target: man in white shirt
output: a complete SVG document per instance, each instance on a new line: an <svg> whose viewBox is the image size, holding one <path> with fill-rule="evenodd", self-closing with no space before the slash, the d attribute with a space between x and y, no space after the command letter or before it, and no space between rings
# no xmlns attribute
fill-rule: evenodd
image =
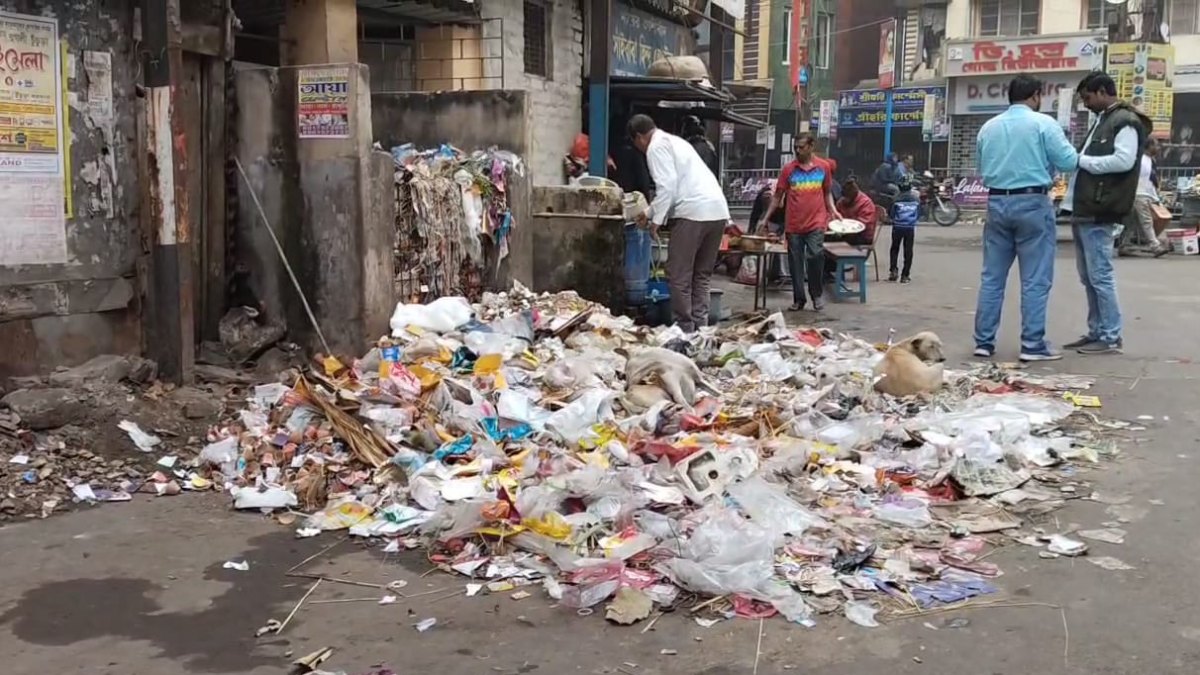
<svg viewBox="0 0 1200 675"><path fill-rule="evenodd" d="M667 267L672 310L676 324L687 333L708 325L710 283L725 227L731 218L719 181L688 141L659 129L649 116L641 114L632 117L628 124L628 132L636 148L645 153L656 192L648 214L643 217L642 225L648 221L655 232L670 219L671 223Z"/></svg>
<svg viewBox="0 0 1200 675"><path fill-rule="evenodd" d="M1155 232L1153 207L1160 202L1157 187L1155 160L1157 153L1157 143L1153 138L1147 141L1141 161L1139 177L1134 206L1136 217L1137 231L1141 244L1156 258L1161 257L1168 252L1168 247L1161 242Z"/></svg>

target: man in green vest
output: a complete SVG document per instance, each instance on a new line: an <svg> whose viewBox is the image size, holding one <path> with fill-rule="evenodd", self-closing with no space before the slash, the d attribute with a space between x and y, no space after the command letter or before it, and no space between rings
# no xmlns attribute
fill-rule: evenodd
<svg viewBox="0 0 1200 675"><path fill-rule="evenodd" d="M1149 118L1118 98L1115 81L1103 71L1093 71L1080 82L1076 90L1085 106L1098 116L1080 149L1079 166L1071 181L1061 208L1071 213L1077 270L1086 292L1088 311L1086 334L1065 348L1075 348L1081 354L1118 354L1123 350L1122 322L1112 261L1115 228L1133 209L1138 186L1140 160L1153 125Z"/></svg>

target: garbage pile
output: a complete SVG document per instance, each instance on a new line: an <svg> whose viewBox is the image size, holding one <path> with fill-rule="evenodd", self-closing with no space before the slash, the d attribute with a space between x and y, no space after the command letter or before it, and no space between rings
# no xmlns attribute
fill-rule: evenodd
<svg viewBox="0 0 1200 675"><path fill-rule="evenodd" d="M508 255L512 229L515 224L508 202L508 184L514 175L524 175L523 161L514 153L496 148L468 153L445 144L436 149L420 151L411 143L390 150L395 162L396 212L395 268L397 273L398 296L412 303L449 295L462 295L477 299L484 286L486 270L495 268Z"/></svg>
<svg viewBox="0 0 1200 675"><path fill-rule="evenodd" d="M236 420L215 430L200 458L215 482L231 490L237 509L303 509L298 537L336 530L377 539L385 552L421 548L440 569L463 577L466 595L539 592L585 615L603 607L608 620L627 625L645 618L654 610L706 601L691 615L703 623L734 617L782 617L810 626L819 614L842 613L857 624L871 627L879 610L910 611L995 593L1000 569L986 558L996 545L1016 542L1038 548L1042 557L1081 556L1088 547L1058 531L1046 516L1069 499L1089 494L1081 474L1117 451L1099 417L1081 412L1087 379L1032 376L994 366L970 373L948 373L946 387L931 397L899 399L875 393L871 373L881 347L847 335L787 326L780 314L685 336L675 328L646 329L568 293L537 296L519 287L508 293L486 293L474 307L461 297L396 307L390 338L350 365L329 357L294 385L260 385Z"/></svg>

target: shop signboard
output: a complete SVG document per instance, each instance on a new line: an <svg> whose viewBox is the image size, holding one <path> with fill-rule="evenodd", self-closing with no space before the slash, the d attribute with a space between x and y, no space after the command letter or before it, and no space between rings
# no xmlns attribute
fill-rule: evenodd
<svg viewBox="0 0 1200 675"><path fill-rule="evenodd" d="M837 102L837 122L840 129L884 128L887 119L886 108L887 92L881 89L860 89L839 91ZM935 98L943 102L941 106L943 121L936 127L944 131L949 127L944 120L946 89L941 86L924 86L920 87L901 87L893 90L893 128L911 128L923 126L925 102L928 98ZM945 140L939 134L934 140Z"/></svg>
<svg viewBox="0 0 1200 675"><path fill-rule="evenodd" d="M1108 45L1106 70L1116 81L1119 97L1127 101L1148 116L1153 122L1155 137L1169 138L1173 114L1174 92L1173 86L1174 66L1174 45L1165 44L1121 43Z"/></svg>
<svg viewBox="0 0 1200 675"><path fill-rule="evenodd" d="M960 206L970 208L978 208L986 206L988 195L988 189L984 184L981 176L970 176L960 178L954 185L952 195L953 201Z"/></svg>
<svg viewBox="0 0 1200 675"><path fill-rule="evenodd" d="M957 78L952 84L950 113L955 115L972 114L992 114L1004 111L1010 105L1008 99L1008 86L1013 76L1002 75L974 78ZM1086 71L1076 72L1050 73L1037 76L1044 82L1041 111L1049 113L1056 112L1061 90L1073 91L1081 80L1086 75Z"/></svg>
<svg viewBox="0 0 1200 675"><path fill-rule="evenodd" d="M893 89L896 83L895 78L896 48L897 40L897 22L895 18L881 24L880 30L878 74L881 89Z"/></svg>
<svg viewBox="0 0 1200 675"><path fill-rule="evenodd" d="M682 25L620 3L614 3L613 9L611 74L621 76L645 76L651 64L668 56L683 54L689 39L689 31Z"/></svg>
<svg viewBox="0 0 1200 675"><path fill-rule="evenodd" d="M838 124L841 130L850 130L876 128L885 128L888 117L886 109L852 109L839 111ZM923 109L912 109L894 110L892 116L892 128L918 128L922 127Z"/></svg>
<svg viewBox="0 0 1200 675"><path fill-rule="evenodd" d="M1103 51L1100 39L1094 33L1056 36L1040 36L1018 39L991 39L968 42L948 43L946 50L946 76L958 77L1008 73L1010 77L1022 72L1042 73L1091 70L1103 64L1102 55Z"/></svg>
<svg viewBox="0 0 1200 675"><path fill-rule="evenodd" d="M886 108L886 92L882 89L855 89L838 92L838 104L840 109L855 109L859 108L882 109ZM945 96L946 90L944 86L915 86L897 88L893 90L893 108L923 108L925 98L930 95L937 96Z"/></svg>

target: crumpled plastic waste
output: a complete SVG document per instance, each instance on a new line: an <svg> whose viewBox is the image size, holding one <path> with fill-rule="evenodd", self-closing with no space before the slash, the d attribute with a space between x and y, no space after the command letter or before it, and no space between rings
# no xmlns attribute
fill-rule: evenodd
<svg viewBox="0 0 1200 675"><path fill-rule="evenodd" d="M1053 557L1086 553L1085 543L1032 529L1071 494L1093 494L1080 467L1099 468L1117 449L1110 431L1125 429L1062 399L1062 391L1080 392L1088 383L985 365L947 377L947 387L930 400L900 400L873 391L871 373L882 352L869 340L787 324L782 315L686 334L676 328L646 329L568 292L538 295L518 286L472 305L460 297L397 307L391 334L360 358L331 357L293 384L254 387L245 407L211 430L193 466L195 477L230 491L236 509L287 510L298 537L341 529L351 536L380 538L385 554L419 547L441 569L469 578L468 596L540 594L583 615L600 610L621 624L674 608L689 593L726 599L696 618L701 621L780 615L787 621L812 626L817 616L841 614L858 625L875 626L877 612L912 605L933 606L996 592L990 581L1003 571L985 557L999 532ZM1112 543L1125 533L1107 525L1078 535ZM77 498L90 502L108 498L80 483ZM1124 564L1096 558L1108 570Z"/></svg>

